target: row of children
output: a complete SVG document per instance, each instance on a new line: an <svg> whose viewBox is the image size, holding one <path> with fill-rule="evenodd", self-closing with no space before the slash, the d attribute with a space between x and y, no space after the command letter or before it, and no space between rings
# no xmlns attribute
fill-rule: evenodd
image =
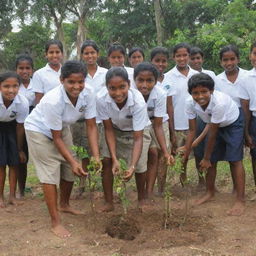
<svg viewBox="0 0 256 256"><path fill-rule="evenodd" d="M207 193L198 203L206 201L214 195L214 184L217 160L226 160L230 162L232 176L237 197L236 202L229 213L233 215L242 214L244 207L244 170L241 162L243 155L243 114L240 107L240 97L245 113L245 134L247 143L252 149L252 159L255 164L254 143L255 132L249 129L253 123L253 81L254 70L247 72L238 67L239 53L235 46L225 46L220 53L220 60L225 72L216 77L213 72L202 70L203 54L199 48L191 48L183 42L174 47L173 58L177 65L165 74L169 57L167 49L160 47L154 48L151 53L151 63L138 63L144 59L140 48L130 54L130 59L137 60L135 70L124 66L125 50L121 45L112 45L108 51L108 59L112 67L109 71L97 65L99 50L96 44L92 40L85 41L81 48L81 58L85 63L70 61L61 66L63 51L61 42L53 39L46 44L46 56L48 63L45 67L35 72L32 81L33 61L27 56L20 56L16 62L16 70L19 76L13 73L5 73L0 77L1 100L0 118L1 132L0 206L5 207L3 193L5 177L5 166L9 165L10 175L10 203L15 203L16 174L22 172L21 163L25 164L27 158L24 153L24 121L30 157L35 166L38 177L43 186L45 198L51 218L53 232L60 237L70 236L69 232L61 225L59 210L76 214L80 213L70 207L69 200L74 180L74 174L81 176L86 175L87 158L81 166L70 149L73 143L70 131L70 124L73 135L74 143L89 148L99 167L103 164L102 180L106 204L103 208L104 211L113 210L113 176L119 169L119 158L125 158L130 165L123 178L128 181L135 172L139 204L142 208L146 199L152 197L159 159L164 158L164 165L173 164L173 158L170 152L170 143L173 154L187 139L184 149L184 165L187 160L192 146L196 146L195 154L199 170L207 169L206 181ZM166 167L162 166L160 169L162 173L158 192L163 193ZM256 64L256 45L252 45L251 52L252 65ZM57 185L60 185L60 207L57 209ZM23 187L20 185L20 192L24 193L25 170L23 172ZM225 91L227 95L214 90L214 83L216 88ZM37 106L28 117L29 107ZM181 177L182 183L186 178L186 172ZM142 57L132 57L136 53ZM201 134L194 142L197 133ZM190 68L189 63L197 70ZM100 155L104 158L101 164Z"/></svg>

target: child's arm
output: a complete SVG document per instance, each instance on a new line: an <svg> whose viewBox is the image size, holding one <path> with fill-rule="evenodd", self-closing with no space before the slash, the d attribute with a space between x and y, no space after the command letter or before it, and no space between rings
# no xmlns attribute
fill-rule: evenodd
<svg viewBox="0 0 256 256"><path fill-rule="evenodd" d="M192 144L194 139L196 135L196 119L189 119L189 131L186 139L185 148L184 157L183 155L184 162L188 162L186 161L188 160L191 149Z"/></svg>
<svg viewBox="0 0 256 256"><path fill-rule="evenodd" d="M105 131L105 137L108 147L112 161L112 170L113 174L117 173L118 172L120 168L118 160L116 156L116 143L114 131L112 122L109 118L108 120L103 120L104 127Z"/></svg>
<svg viewBox="0 0 256 256"><path fill-rule="evenodd" d="M19 154L19 158L21 163L25 163L26 162L27 158L23 150L24 140L25 135L24 124L22 123L17 123L16 128L17 145Z"/></svg>
<svg viewBox="0 0 256 256"><path fill-rule="evenodd" d="M90 147L91 149L92 155L98 163L99 161L100 163L100 158L98 142L98 132L96 124L96 119L94 118L90 119L85 119L85 121L87 129L87 135L89 142Z"/></svg>
<svg viewBox="0 0 256 256"><path fill-rule="evenodd" d="M177 148L175 132L174 125L174 112L172 100L172 96L168 96L167 99L167 111L169 118L169 128L171 141L172 147L172 153L175 153Z"/></svg>
<svg viewBox="0 0 256 256"><path fill-rule="evenodd" d="M206 147L204 154L204 156L200 163L201 170L202 169L207 169L211 167L211 165L210 158L213 151L216 139L217 133L219 128L219 124L215 123L210 123L209 126L208 139Z"/></svg>
<svg viewBox="0 0 256 256"><path fill-rule="evenodd" d="M246 145L250 148L252 148L256 146L252 144L254 143L253 142L251 137L249 133L249 129L251 118L251 110L250 112L249 107L250 102L249 100L241 99L241 105L245 115L245 139Z"/></svg>
<svg viewBox="0 0 256 256"><path fill-rule="evenodd" d="M192 146L193 148L198 146L198 145L206 136L209 130L209 124L206 124L206 125L204 129L200 135L193 141Z"/></svg>
<svg viewBox="0 0 256 256"><path fill-rule="evenodd" d="M35 92L35 104L37 105L40 101L44 95L43 93Z"/></svg>
<svg viewBox="0 0 256 256"><path fill-rule="evenodd" d="M70 164L72 168L73 173L79 176L84 175L86 175L86 173L83 169L80 163L75 160L70 151L69 151L62 138L62 131L60 130L51 130L53 141L55 145L60 153Z"/></svg>
<svg viewBox="0 0 256 256"><path fill-rule="evenodd" d="M156 137L161 149L166 160L166 163L169 165L174 162L173 156L169 154L168 151L166 144L164 132L163 127L163 122L162 124L163 118L161 117L155 117L153 122L153 126Z"/></svg>
<svg viewBox="0 0 256 256"><path fill-rule="evenodd" d="M141 155L143 144L143 130L139 131L134 131L133 134L134 141L133 145L132 156L130 166L128 170L126 172L124 178L125 181L129 181L133 174L135 170L135 167Z"/></svg>

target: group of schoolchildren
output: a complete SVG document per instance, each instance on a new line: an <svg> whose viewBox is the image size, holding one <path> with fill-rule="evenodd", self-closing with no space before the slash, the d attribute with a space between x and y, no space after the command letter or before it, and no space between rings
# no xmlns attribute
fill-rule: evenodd
<svg viewBox="0 0 256 256"><path fill-rule="evenodd" d="M75 175L80 176L79 190L82 194L84 187L84 178L87 174L88 157L79 162L71 148L73 144L87 149L99 169L102 169L102 180L105 202L102 211L114 211L113 194L113 178L120 170L120 158L126 160L128 167L122 179L129 181L135 173L138 196L138 204L141 209L151 203L156 178L158 182L158 193L163 195L167 168L174 164L174 154L181 152L184 165L180 180L183 185L186 181L186 167L192 148L199 176L199 185L206 186L206 194L195 203L200 204L209 200L214 196L217 161L229 161L236 199L228 214L233 215L241 215L244 210L245 173L242 161L244 148L244 141L251 151L254 178L256 182L256 43L251 46L250 59L254 68L250 71L239 68L239 51L234 45L227 45L220 50L220 63L225 71L217 76L213 72L202 68L204 55L201 49L181 43L174 47L172 57L176 64L174 68L167 72L169 53L165 47L156 47L151 51L150 62L144 62L144 54L142 48L131 48L128 57L131 67L125 67L126 51L122 45L113 43L108 50L109 70L98 66L99 48L93 40L86 40L81 47L81 61L67 61L62 66L63 48L61 41L51 40L46 43L45 53L48 64L33 74L33 61L29 55L19 55L16 60L16 72L8 72L0 74L0 207L5 207L4 192L6 168L8 164L10 185L9 204L20 203L16 198L16 185L18 180L20 196L24 196L27 172L28 155L32 161L43 189L45 199L51 219L52 230L58 237L67 237L71 234L61 223L59 211L75 214L81 214L69 205ZM57 185L60 189L60 200L58 205ZM206 173L204 180L202 172Z"/></svg>

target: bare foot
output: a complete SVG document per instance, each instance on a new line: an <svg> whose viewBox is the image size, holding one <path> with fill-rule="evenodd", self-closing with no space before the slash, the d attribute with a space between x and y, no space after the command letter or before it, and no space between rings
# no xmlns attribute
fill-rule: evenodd
<svg viewBox="0 0 256 256"><path fill-rule="evenodd" d="M6 203L5 205L4 199L0 199L0 208L5 208L6 207Z"/></svg>
<svg viewBox="0 0 256 256"><path fill-rule="evenodd" d="M66 213L69 213L75 215L82 215L86 214L78 210L73 209L73 208L68 205L68 206L59 207L59 211Z"/></svg>
<svg viewBox="0 0 256 256"><path fill-rule="evenodd" d="M214 194L209 192L207 192L203 197L197 200L196 200L194 204L196 205L200 205L208 201L212 198L213 198Z"/></svg>
<svg viewBox="0 0 256 256"><path fill-rule="evenodd" d="M99 212L109 212L114 210L114 205L110 203L105 203L104 206L99 209Z"/></svg>
<svg viewBox="0 0 256 256"><path fill-rule="evenodd" d="M21 201L14 197L10 197L8 203L15 206L23 205L25 203Z"/></svg>
<svg viewBox="0 0 256 256"><path fill-rule="evenodd" d="M71 233L61 225L57 225L57 226L51 228L51 231L57 236L61 238L66 238L71 236Z"/></svg>
<svg viewBox="0 0 256 256"><path fill-rule="evenodd" d="M242 201L236 201L232 208L228 211L227 210L227 215L234 216L239 216L243 214L245 209L245 203Z"/></svg>

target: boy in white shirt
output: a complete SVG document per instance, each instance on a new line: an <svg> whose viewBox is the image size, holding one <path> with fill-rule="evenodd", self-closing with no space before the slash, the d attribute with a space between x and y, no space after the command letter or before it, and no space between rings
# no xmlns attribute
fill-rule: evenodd
<svg viewBox="0 0 256 256"><path fill-rule="evenodd" d="M245 207L244 203L245 175L242 164L243 154L243 141L244 125L242 116L237 106L230 96L218 91L214 91L214 81L209 75L202 73L191 76L188 82L188 90L192 97L187 100L186 105L186 110L189 120L189 133L186 140L184 159L186 164L190 152L192 143L196 135L196 117L197 115L207 124L202 136L199 137L202 139L207 135L207 142L205 147L204 156L200 163L200 166L202 170L206 171L206 187L207 191L205 195L195 203L201 204L211 199L214 195L215 189L214 184L215 184L217 161L228 161L232 167L237 191L236 200L232 208L227 213L230 215L241 215L243 212Z"/></svg>
<svg viewBox="0 0 256 256"><path fill-rule="evenodd" d="M54 234L62 238L70 236L70 232L62 226L57 205L57 185L60 185L60 205L59 210L63 212L68 212L74 214L80 214L69 205L69 200L73 185L74 179L74 174L80 176L86 174L79 162L75 158L71 150L72 144L72 138L69 125L80 119L85 119L92 155L100 165L97 128L95 120L96 114L96 107L95 98L90 88L85 87L84 81L86 76L86 70L85 65L77 61L68 61L62 66L60 79L62 84L49 92L40 102L28 117L25 122L26 135L29 149L29 153L34 164L40 181L43 185L45 199L51 218L52 230Z"/></svg>

